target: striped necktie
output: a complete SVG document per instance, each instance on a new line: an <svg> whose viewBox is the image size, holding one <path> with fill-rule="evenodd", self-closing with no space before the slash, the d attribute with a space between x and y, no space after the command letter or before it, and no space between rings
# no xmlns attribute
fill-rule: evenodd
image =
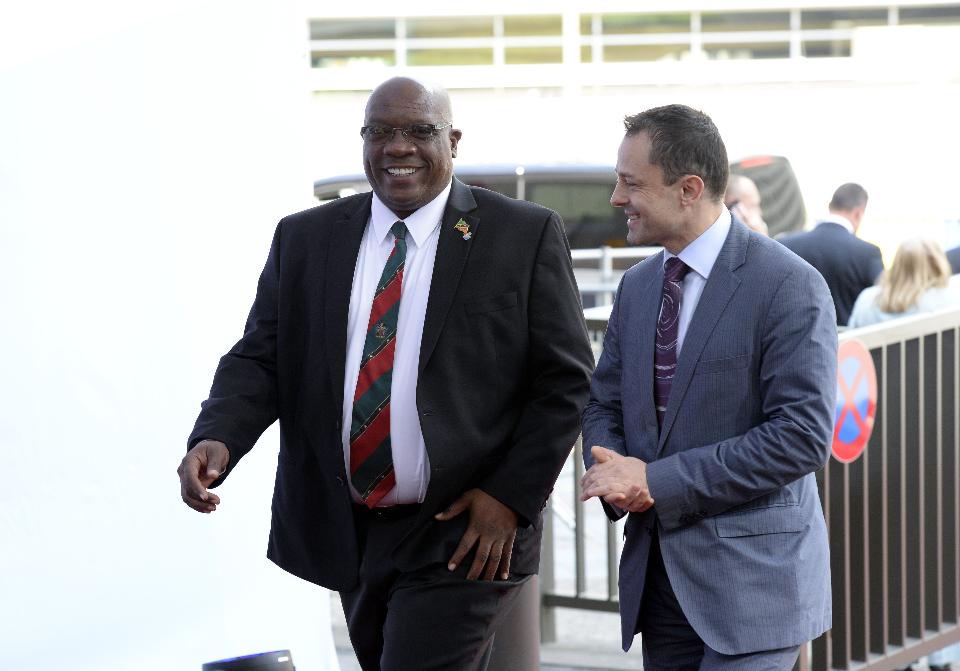
<svg viewBox="0 0 960 671"><path fill-rule="evenodd" d="M397 221L391 228L396 242L386 263L373 299L354 398L350 438L350 455L351 481L366 506L372 508L396 485L392 456L390 425L390 396L403 273L407 247L405 238L407 230L403 221Z"/></svg>
<svg viewBox="0 0 960 671"><path fill-rule="evenodd" d="M654 394L658 426L662 426L677 365L677 348L679 332L679 315L682 292L682 282L690 267L677 257L671 257L665 264L661 306L656 331L655 347Z"/></svg>

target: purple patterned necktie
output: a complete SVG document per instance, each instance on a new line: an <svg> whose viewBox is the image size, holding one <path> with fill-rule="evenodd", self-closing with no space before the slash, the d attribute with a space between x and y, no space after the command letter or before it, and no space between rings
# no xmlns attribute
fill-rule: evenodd
<svg viewBox="0 0 960 671"><path fill-rule="evenodd" d="M654 397L658 422L658 426L662 426L670 394L672 382L677 366L677 347L679 331L679 317L683 278L689 270L688 266L677 257L672 257L665 262L661 307L657 324L655 344Z"/></svg>

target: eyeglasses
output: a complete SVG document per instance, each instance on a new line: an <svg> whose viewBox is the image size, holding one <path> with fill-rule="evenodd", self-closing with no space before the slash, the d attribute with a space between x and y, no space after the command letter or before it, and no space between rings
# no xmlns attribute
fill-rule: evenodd
<svg viewBox="0 0 960 671"><path fill-rule="evenodd" d="M419 123L404 128L390 127L378 124L365 125L360 129L360 133L364 140L374 143L380 143L385 142L393 138L395 131L399 131L404 138L416 141L427 141L436 137L441 130L452 126L453 123L435 124Z"/></svg>

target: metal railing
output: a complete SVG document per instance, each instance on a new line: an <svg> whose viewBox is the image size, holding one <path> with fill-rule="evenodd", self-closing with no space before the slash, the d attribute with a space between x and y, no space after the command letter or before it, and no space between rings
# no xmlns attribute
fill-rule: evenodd
<svg viewBox="0 0 960 671"><path fill-rule="evenodd" d="M960 369L960 309L901 319L839 334L840 342L857 338L870 352L877 374L877 407L873 431L862 456L848 464L832 459L817 476L830 539L833 601L833 629L803 648L796 668L801 671L837 669L880 671L899 668L960 638ZM555 641L554 609L560 607L617 612L617 572L622 522L610 525L597 504L579 502L579 482L583 469L579 442L558 483L545 516L544 549L541 570L541 639Z"/></svg>
<svg viewBox="0 0 960 671"><path fill-rule="evenodd" d="M642 260L659 252L662 248L658 246L628 247L616 247L604 246L599 248L575 249L570 252L576 270L578 286L582 297L592 296L593 298L585 303L602 306L612 304L617 287L624 270ZM618 266L617 261L623 261Z"/></svg>

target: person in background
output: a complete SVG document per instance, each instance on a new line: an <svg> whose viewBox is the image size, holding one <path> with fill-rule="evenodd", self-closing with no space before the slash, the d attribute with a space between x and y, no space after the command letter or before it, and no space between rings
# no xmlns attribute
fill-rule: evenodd
<svg viewBox="0 0 960 671"><path fill-rule="evenodd" d="M727 186L724 196L724 205L736 216L751 229L763 235L768 235L768 226L762 217L761 200L761 195L754 181L745 175L731 174Z"/></svg>
<svg viewBox="0 0 960 671"><path fill-rule="evenodd" d="M946 257L950 265L952 274L960 274L960 246L954 247L946 251Z"/></svg>
<svg viewBox="0 0 960 671"><path fill-rule="evenodd" d="M891 269L882 275L878 286L869 287L863 290L854 304L848 324L852 328L866 326L917 313L930 312L954 306L960 307L960 295L957 288L950 285L950 267L942 248L935 242L922 238L912 238L903 242L898 248Z"/></svg>
<svg viewBox="0 0 960 671"><path fill-rule="evenodd" d="M867 192L859 184L845 183L836 190L829 204L829 215L819 220L814 229L778 238L781 243L802 258L819 271L826 281L834 301L838 325L847 325L854 302L862 290L873 285L883 270L882 256L879 247L855 237L863 218L868 198Z"/></svg>

